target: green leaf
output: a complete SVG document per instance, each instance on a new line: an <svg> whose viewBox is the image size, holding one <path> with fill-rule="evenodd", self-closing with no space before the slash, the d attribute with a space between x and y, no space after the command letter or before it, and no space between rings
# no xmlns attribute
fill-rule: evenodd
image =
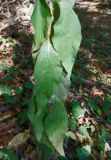
<svg viewBox="0 0 111 160"><path fill-rule="evenodd" d="M12 73L14 75L18 73L18 69L13 67L12 69L10 66L9 70L11 74Z"/></svg>
<svg viewBox="0 0 111 160"><path fill-rule="evenodd" d="M26 112L21 111L18 116L18 122L20 125L24 125L29 123L29 120Z"/></svg>
<svg viewBox="0 0 111 160"><path fill-rule="evenodd" d="M4 160L2 159L7 158L6 152L5 154L1 149L0 151L0 160Z"/></svg>
<svg viewBox="0 0 111 160"><path fill-rule="evenodd" d="M21 94L23 90L22 87L16 87L14 90L16 94Z"/></svg>
<svg viewBox="0 0 111 160"><path fill-rule="evenodd" d="M45 160L50 160L50 156L51 157L53 152L52 147L50 149L49 142L47 144L46 141L48 140L46 136L46 139L44 139L45 135L43 135L43 139L42 139L40 147L41 147L43 153L43 157L41 157ZM42 144L42 142L43 142L43 143ZM45 143L46 143L46 144L45 145Z"/></svg>
<svg viewBox="0 0 111 160"><path fill-rule="evenodd" d="M11 159L18 160L19 160L17 154L15 150L11 149L9 149L11 150L7 149L6 154L7 152L8 160L13 160Z"/></svg>
<svg viewBox="0 0 111 160"><path fill-rule="evenodd" d="M30 106L28 112L28 116L33 126L33 129L35 133L36 138L39 142L41 140L44 127L43 129L43 116L45 115L41 114L37 116L36 112L37 110L37 105L35 99L35 97L33 97L29 106Z"/></svg>
<svg viewBox="0 0 111 160"><path fill-rule="evenodd" d="M75 0L70 0L68 3L68 5L71 5L69 6L73 8L75 1ZM62 0L51 0L54 2L60 2ZM67 2L67 0L63 0L66 2Z"/></svg>
<svg viewBox="0 0 111 160"><path fill-rule="evenodd" d="M76 86L80 84L81 82L80 76L79 78L77 75L73 74L71 76L72 81Z"/></svg>
<svg viewBox="0 0 111 160"><path fill-rule="evenodd" d="M15 159L13 160L18 160L18 157L16 151L12 149L2 148L4 149L0 150L0 159L2 160L6 160L4 159L9 160Z"/></svg>
<svg viewBox="0 0 111 160"><path fill-rule="evenodd" d="M56 99L54 102L52 110L48 115L46 118L45 123L45 129L48 137L50 141L54 147L60 155L64 156L63 143L63 138L67 129L67 114L65 109L64 106L59 99Z"/></svg>
<svg viewBox="0 0 111 160"><path fill-rule="evenodd" d="M80 133L81 133L85 136L89 138L90 137L88 131L87 132L87 127L83 126L80 126L79 129Z"/></svg>
<svg viewBox="0 0 111 160"><path fill-rule="evenodd" d="M102 113L101 109L99 107L94 101L90 100L87 101L89 102L87 102L89 107L91 111L97 115L99 115L99 117Z"/></svg>
<svg viewBox="0 0 111 160"><path fill-rule="evenodd" d="M10 67L5 63L7 62L2 62L1 64L0 62L0 67L4 70L9 71Z"/></svg>
<svg viewBox="0 0 111 160"><path fill-rule="evenodd" d="M77 148L76 151L76 153L78 157L79 160L87 160L88 158L91 154L91 147L88 145L85 146L81 148Z"/></svg>
<svg viewBox="0 0 111 160"><path fill-rule="evenodd" d="M105 127L102 127L101 134L100 133L99 137L103 137L102 138L107 140L107 139L111 137L111 134L107 131Z"/></svg>
<svg viewBox="0 0 111 160"><path fill-rule="evenodd" d="M110 138L111 136L111 134L104 128L106 127L102 127L102 129L100 133L99 134L99 144L98 142L97 146L100 151L103 150L104 152L105 144L106 140Z"/></svg>
<svg viewBox="0 0 111 160"><path fill-rule="evenodd" d="M69 6L73 8L75 1L75 0L70 0L68 3L68 5L71 5ZM68 1L66 0L65 0L66 2Z"/></svg>
<svg viewBox="0 0 111 160"><path fill-rule="evenodd" d="M69 119L68 122L68 127L73 130L76 130L76 127L77 123L75 119Z"/></svg>
<svg viewBox="0 0 111 160"><path fill-rule="evenodd" d="M32 104L30 105L30 109L28 113L30 119L33 125L37 140L41 141L42 136L44 128L44 126L43 122L46 116L45 126L46 132L49 139L53 147L62 155L64 155L63 148L63 137L65 133L67 124L67 117L66 112L61 100L56 99L57 95L61 93L61 89L63 78L62 79L63 74L61 65L58 53L55 51L49 42L45 42L40 50L36 63L35 68L34 74L35 78L35 85L36 83L34 90L34 96L32 100ZM53 107L52 111L50 114L50 110L51 106Z"/></svg>
<svg viewBox="0 0 111 160"><path fill-rule="evenodd" d="M38 49L39 50L42 44L45 40L47 36L47 31L50 20L51 15L50 10L45 0L40 0L38 1L36 0L36 2L33 14L32 15L32 23L35 30L34 42L33 49L33 58L37 58L36 57L38 53Z"/></svg>
<svg viewBox="0 0 111 160"><path fill-rule="evenodd" d="M54 50L50 43L46 42L44 42L43 46L41 48L36 62L34 74L35 80L35 86L34 91L35 97L38 107L37 114L39 115L45 109L48 102L53 100L56 94L58 94L60 87L60 83L62 79L61 74L62 76L62 70L58 53Z"/></svg>
<svg viewBox="0 0 111 160"><path fill-rule="evenodd" d="M23 105L29 105L30 103L30 99L28 98L24 98L23 101Z"/></svg>
<svg viewBox="0 0 111 160"><path fill-rule="evenodd" d="M74 140L76 140L76 136L75 135L72 131L68 131L66 134L66 136Z"/></svg>
<svg viewBox="0 0 111 160"><path fill-rule="evenodd" d="M5 86L6 85L0 85L0 95L5 95L3 94L11 95L12 92L10 88Z"/></svg>
<svg viewBox="0 0 111 160"><path fill-rule="evenodd" d="M32 82L28 81L29 82L25 82L24 85L28 90L32 90L33 88L33 86Z"/></svg>
<svg viewBox="0 0 111 160"><path fill-rule="evenodd" d="M107 121L111 124L111 116L110 112L111 106L111 101L106 99L105 99L103 107L103 111L105 112Z"/></svg>
<svg viewBox="0 0 111 160"><path fill-rule="evenodd" d="M85 112L81 107L77 101L74 101L72 104L72 114L77 121L80 117L84 117L84 114Z"/></svg>
<svg viewBox="0 0 111 160"><path fill-rule="evenodd" d="M68 74L68 77L70 77L70 76L74 62L77 51L78 51L81 39L81 29L77 15L76 15L71 7L73 1L71 0L71 2L64 0L66 1L62 1L58 2L59 8L60 6L60 16L56 23L55 22L54 29L54 35L52 40L53 42L54 48L56 49L60 56L62 64L64 68Z"/></svg>
<svg viewBox="0 0 111 160"><path fill-rule="evenodd" d="M36 83L34 90L34 96L32 104L30 108L30 111L29 116L32 123L36 131L37 139L39 142L42 136L43 128L43 119L49 110L48 103L54 99L55 95L57 95L61 89L60 83L62 80L62 76L61 78L62 72L62 70L58 53L54 50L49 42L45 42L40 50L36 63L35 68L34 74L35 78L35 85ZM35 123L36 120L37 125L33 124Z"/></svg>
<svg viewBox="0 0 111 160"><path fill-rule="evenodd" d="M5 96L6 103L13 104L17 104L17 102L19 99L19 97L17 96Z"/></svg>

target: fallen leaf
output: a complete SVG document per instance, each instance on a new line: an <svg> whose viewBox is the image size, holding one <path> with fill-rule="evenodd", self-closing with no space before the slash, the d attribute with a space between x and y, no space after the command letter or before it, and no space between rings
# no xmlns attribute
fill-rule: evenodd
<svg viewBox="0 0 111 160"><path fill-rule="evenodd" d="M17 148L21 145L23 144L29 139L30 135L30 130L25 130L25 131L18 134L14 137L12 139L9 143L8 145L8 149L13 148Z"/></svg>
<svg viewBox="0 0 111 160"><path fill-rule="evenodd" d="M103 96L104 94L102 90L100 89L96 89L98 88L93 87L91 93L92 95L97 96Z"/></svg>

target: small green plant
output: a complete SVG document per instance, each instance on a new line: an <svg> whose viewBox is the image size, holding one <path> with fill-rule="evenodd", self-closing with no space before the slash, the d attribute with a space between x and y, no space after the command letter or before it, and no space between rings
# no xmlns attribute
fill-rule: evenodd
<svg viewBox="0 0 111 160"><path fill-rule="evenodd" d="M34 92L28 113L29 118L32 124L36 139L37 144L42 152L42 158L39 154L39 159L49 160L55 150L60 156L65 156L64 152L63 145L64 136L67 130L67 113L64 104L65 100L67 96L70 85L70 78L75 58L80 45L81 37L81 29L79 21L77 16L73 10L74 0L66 1L68 0L38 0L36 2L34 11L32 17L32 23L35 30L33 49L32 54L35 65L34 73L35 83L34 88Z"/></svg>
<svg viewBox="0 0 111 160"><path fill-rule="evenodd" d="M3 148L5 149L0 149L0 160L14 160L12 159L17 160L18 160L18 158L15 150L11 149L9 149Z"/></svg>

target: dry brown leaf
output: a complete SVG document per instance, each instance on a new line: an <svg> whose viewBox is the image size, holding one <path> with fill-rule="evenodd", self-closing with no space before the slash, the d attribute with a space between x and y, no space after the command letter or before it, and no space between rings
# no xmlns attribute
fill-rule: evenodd
<svg viewBox="0 0 111 160"><path fill-rule="evenodd" d="M13 137L11 141L9 142L8 146L9 150L11 148L17 148L21 145L23 144L29 139L30 135L30 130L25 130L25 131L20 133Z"/></svg>
<svg viewBox="0 0 111 160"><path fill-rule="evenodd" d="M102 90L100 89L96 89L98 88L93 87L91 93L92 95L97 96L103 96L104 94Z"/></svg>
<svg viewBox="0 0 111 160"><path fill-rule="evenodd" d="M16 113L11 111L9 112L5 112L1 114L0 115L0 122L5 120L6 119L11 117L15 115Z"/></svg>
<svg viewBox="0 0 111 160"><path fill-rule="evenodd" d="M15 126L17 121L17 118L13 118L13 119L8 121L8 124L4 125L0 127L0 132L5 131L3 130L7 130Z"/></svg>

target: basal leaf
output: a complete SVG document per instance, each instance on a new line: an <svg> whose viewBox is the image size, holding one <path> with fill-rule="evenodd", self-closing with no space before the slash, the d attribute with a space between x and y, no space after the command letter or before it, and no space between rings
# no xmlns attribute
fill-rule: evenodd
<svg viewBox="0 0 111 160"><path fill-rule="evenodd" d="M34 129L35 135L37 140L40 141L42 136L43 130L43 121L42 123L43 119L43 116L45 115L41 114L38 116L36 114L37 109L37 105L35 101L35 97L33 97L31 101L30 106L28 112L28 116L33 126L33 131Z"/></svg>
<svg viewBox="0 0 111 160"><path fill-rule="evenodd" d="M63 143L63 138L65 134L67 127L67 116L66 111L63 104L61 102L57 97L56 100L55 100L51 111L46 118L45 123L45 129L49 139L52 144L57 151L60 155L64 156Z"/></svg>

